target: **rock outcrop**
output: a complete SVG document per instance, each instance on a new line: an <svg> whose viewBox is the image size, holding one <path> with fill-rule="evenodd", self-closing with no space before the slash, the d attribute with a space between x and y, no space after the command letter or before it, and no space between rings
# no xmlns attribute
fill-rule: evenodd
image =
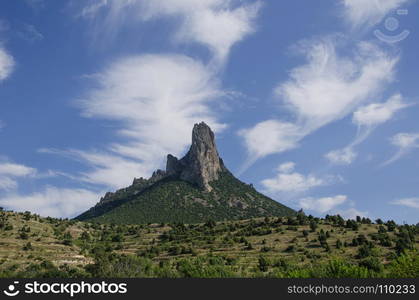
<svg viewBox="0 0 419 300"><path fill-rule="evenodd" d="M208 125L202 122L194 125L192 136L192 144L187 154L180 160L169 154L167 158L166 170L166 174L173 176L178 176L180 179L197 185L201 188L207 191L211 191L210 182L218 179L221 171L225 170L224 164L220 158L216 147L214 134Z"/></svg>
<svg viewBox="0 0 419 300"><path fill-rule="evenodd" d="M216 147L214 134L208 125L203 122L194 125L192 133L192 143L190 148L186 155L180 160L169 153L167 157L166 170L156 170L149 179L142 178L135 178L131 187L135 188L135 193L139 193L163 179L168 177L177 178L191 183L208 192L212 190L210 182L218 179L221 171L227 170L224 165L222 159L220 158ZM105 196L101 198L98 204L99 205L112 201L116 198L121 198L127 192L127 187L114 192L108 192Z"/></svg>
<svg viewBox="0 0 419 300"><path fill-rule="evenodd" d="M112 193L107 193L96 205L77 217L78 220L91 220L95 222L122 224L167 223L202 223L210 219L218 221L244 219L275 216L295 216L295 211L256 191L253 186L242 182L227 170L217 150L214 134L204 122L194 125L192 136L192 143L189 150L183 158L179 159L169 154L167 157L166 170L156 170L150 178L135 178L132 185Z"/></svg>

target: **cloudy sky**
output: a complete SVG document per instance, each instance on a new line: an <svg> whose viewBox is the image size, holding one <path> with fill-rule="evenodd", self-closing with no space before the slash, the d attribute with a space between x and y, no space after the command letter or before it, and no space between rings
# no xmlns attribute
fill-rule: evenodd
<svg viewBox="0 0 419 300"><path fill-rule="evenodd" d="M135 177L149 177L154 169L164 168L166 153L183 156L189 146L193 124L204 120L216 131L218 148L229 169L245 182L252 183L261 191L295 209L302 208L312 215L338 214L351 218L357 215L413 223L419 222L419 138L418 41L417 36L419 4L413 0L326 0L322 1L216 0L94 0L86 1L36 0L0 1L0 206L19 211L30 210L45 216L72 217L95 204L104 193L129 185Z"/></svg>

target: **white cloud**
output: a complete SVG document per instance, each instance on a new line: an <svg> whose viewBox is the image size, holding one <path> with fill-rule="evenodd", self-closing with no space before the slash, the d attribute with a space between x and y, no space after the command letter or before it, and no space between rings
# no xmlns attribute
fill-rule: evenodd
<svg viewBox="0 0 419 300"><path fill-rule="evenodd" d="M366 211L360 211L354 208L350 208L345 210L340 210L336 211L336 214L338 214L344 218L345 219L356 219L357 216L364 217L368 217L369 215L370 214Z"/></svg>
<svg viewBox="0 0 419 300"><path fill-rule="evenodd" d="M400 199L390 202L392 204L396 205L405 206L409 208L414 208L419 209L419 198L403 198L405 199Z"/></svg>
<svg viewBox="0 0 419 300"><path fill-rule="evenodd" d="M352 207L344 209L339 208L341 205L348 204L348 197L345 195L335 195L337 196L323 197L310 197L301 199L297 201L298 204L302 209L316 212L322 214L328 214L335 215L339 214L341 216L346 219L354 219L358 216L362 217L366 217L370 214L366 211L360 211ZM349 205L353 205L353 203L349 203Z"/></svg>
<svg viewBox="0 0 419 300"><path fill-rule="evenodd" d="M23 165L6 162L0 162L0 190L11 190L17 188L18 184L15 178L18 178L36 175L37 171L36 169L28 167Z"/></svg>
<svg viewBox="0 0 419 300"><path fill-rule="evenodd" d="M282 163L278 168L277 170L281 173L292 173L290 172L294 171L296 164L293 162L285 162L287 163Z"/></svg>
<svg viewBox="0 0 419 300"><path fill-rule="evenodd" d="M357 153L355 153L352 147L348 147L341 149L332 151L326 154L325 156L331 163L339 165L348 165L352 163L355 159L357 157Z"/></svg>
<svg viewBox="0 0 419 300"><path fill-rule="evenodd" d="M381 22L384 17L391 12L399 8L402 8L402 5L407 4L409 0L347 0L341 0L344 7L345 16L354 28L358 28L362 26L368 26L368 27L376 25Z"/></svg>
<svg viewBox="0 0 419 300"><path fill-rule="evenodd" d="M9 54L8 54L4 48L0 45L0 82L10 76L14 68L15 64L13 57Z"/></svg>
<svg viewBox="0 0 419 300"><path fill-rule="evenodd" d="M16 180L13 180L13 179L9 177L5 177L0 175L0 190L11 190L17 188L17 184Z"/></svg>
<svg viewBox="0 0 419 300"><path fill-rule="evenodd" d="M298 142L301 137L301 135L297 126L291 123L287 123L275 120L266 120L268 121L261 122L252 128L239 131L239 135L243 137L250 157L254 160L261 158L268 155L293 149L298 146Z"/></svg>
<svg viewBox="0 0 419 300"><path fill-rule="evenodd" d="M100 151L82 151L78 150L58 151L43 151L67 155L71 157L88 163L92 170L80 174L80 179L92 183L117 188L123 187L132 182L133 177L143 176L148 177L155 169L163 164L168 152L180 157L191 142L191 132L193 124L202 121L207 122L214 130L219 132L225 125L218 123L214 108L224 94L219 88L219 84L209 69L199 62L187 57L179 55L145 55L125 58L114 63L102 73L96 74L93 78L96 82L98 87L90 91L85 98L79 101L84 116L92 118L99 118L116 121L119 126L119 142L110 144Z"/></svg>
<svg viewBox="0 0 419 300"><path fill-rule="evenodd" d="M362 42L358 44L352 56L340 56L337 51L337 45L342 41L336 37L330 37L319 40L306 41L299 44L297 50L306 55L307 63L291 70L289 80L279 84L275 91L286 107L295 117L295 123L284 123L280 121L271 120L262 122L249 129L244 130L240 132L244 139L248 150L248 162L244 165L248 167L257 159L270 154L282 152L296 147L301 139L322 127L343 118L352 112L365 102L377 97L394 78L394 68L399 59L398 56L389 55L372 43Z"/></svg>
<svg viewBox="0 0 419 300"><path fill-rule="evenodd" d="M114 189L125 187L132 183L133 177L148 177L158 164L155 160L141 162L137 160L121 157L118 153L90 151L68 150L47 149L39 149L38 152L43 153L55 154L60 155L88 164L90 170L85 172L81 172L75 176L64 173L57 173L60 175L68 177L74 180L78 180L94 184L102 185ZM164 159L163 155L160 159Z"/></svg>
<svg viewBox="0 0 419 300"><path fill-rule="evenodd" d="M392 137L390 141L391 141L391 144L399 148L398 152L390 159L383 164L383 165L387 165L393 163L408 154L415 149L419 148L419 133L399 133Z"/></svg>
<svg viewBox="0 0 419 300"><path fill-rule="evenodd" d="M42 191L27 195L14 194L10 194L0 198L0 205L16 211L30 211L44 216L59 217L73 217L91 207L98 201L101 194L82 189L68 189L52 187L47 187Z"/></svg>
<svg viewBox="0 0 419 300"><path fill-rule="evenodd" d="M356 138L349 145L342 149L334 150L326 154L325 156L331 163L341 165L349 165L356 159L357 155L355 147L367 139L376 127L392 119L397 112L411 105L404 102L402 96L399 94L395 94L385 102L381 103L374 103L360 107L353 113L353 123L358 126L358 132Z"/></svg>
<svg viewBox="0 0 419 300"><path fill-rule="evenodd" d="M213 58L208 66L185 56L177 55L147 55L130 57L119 60L103 72L94 77L100 87L93 90L81 103L84 116L120 121L121 128L118 133L125 141L112 144L101 151L77 151L78 158L87 161L93 168L92 172L83 173L82 178L91 183L103 184L114 187L124 186L135 176L148 176L154 169L162 164L167 153L179 156L190 143L191 129L194 123L205 121L216 131L220 131L224 126L218 122L214 108L217 104L215 100L226 95L220 88L216 77L226 60L233 45L255 30L255 20L261 5L259 1L252 2L233 0L176 0L172 1L158 0L153 1L133 0L107 1L103 0L93 0L84 6L79 15L90 20L95 28L111 37L125 26L169 16L176 23L174 41L185 43L198 43L205 46L211 51Z"/></svg>
<svg viewBox="0 0 419 300"><path fill-rule="evenodd" d="M419 133L400 133L391 138L391 143L396 146L400 148L407 149L419 146Z"/></svg>
<svg viewBox="0 0 419 300"><path fill-rule="evenodd" d="M273 178L262 180L261 183L267 193L299 192L303 192L315 187L326 185L330 183L330 179L319 178L312 174L306 175L301 174L294 171L295 164L291 162L286 163L282 164L277 168L278 174Z"/></svg>
<svg viewBox="0 0 419 300"><path fill-rule="evenodd" d="M0 175L5 175L14 176L18 177L31 175L37 172L36 171L36 170L32 168L23 165L6 162L0 162Z"/></svg>
<svg viewBox="0 0 419 300"><path fill-rule="evenodd" d="M78 15L78 17L88 18L92 18L96 16L95 15L99 13L100 10L108 5L108 0L93 0L95 1L90 1L90 3L82 8Z"/></svg>
<svg viewBox="0 0 419 300"><path fill-rule="evenodd" d="M23 27L22 31L19 31L18 34L21 38L29 42L33 42L40 41L44 39L44 37L41 32L38 31L34 25L28 24L24 24Z"/></svg>
<svg viewBox="0 0 419 300"><path fill-rule="evenodd" d="M338 195L333 197L313 198L309 198L301 199L299 202L300 207L306 210L312 210L321 213L325 213L331 211L331 210L347 201L347 196L343 195Z"/></svg>
<svg viewBox="0 0 419 300"><path fill-rule="evenodd" d="M409 105L403 102L403 97L399 94L394 94L390 99L383 103L375 103L365 106L359 108L353 115L353 123L359 126L373 126L381 124L386 122L392 119L397 112L409 106Z"/></svg>
<svg viewBox="0 0 419 300"><path fill-rule="evenodd" d="M243 4L243 1L219 0L191 1L193 0L178 0L170 3L164 0L158 1L147 1L146 8L146 16L151 18L163 15L181 15L184 19L176 36L176 40L183 41L198 42L210 48L218 60L222 60L227 57L232 46L254 31L254 27L253 22L257 15L260 7L260 2L255 2L251 4ZM233 3L237 3L239 5L233 8Z"/></svg>
<svg viewBox="0 0 419 300"><path fill-rule="evenodd" d="M180 18L176 33L175 32L174 39L179 42L193 42L201 44L209 48L215 56L216 61L221 62L227 57L232 46L243 39L247 35L255 31L254 21L257 16L261 5L259 1L251 3L245 3L248 1L230 0L174 0L170 1L164 0L155 0L151 1L141 0L125 0L111 1L97 0L82 8L80 15L89 18L102 18L102 26L96 26L108 33L114 34L123 25L130 21L146 21L157 18L166 17L176 17Z"/></svg>
<svg viewBox="0 0 419 300"><path fill-rule="evenodd" d="M290 80L280 84L276 90L277 95L281 98L290 110L296 114L298 121L306 132L311 132L331 122L341 119L351 112L360 104L373 98L385 88L387 83L393 80L395 65L399 58L388 55L372 43L362 42L358 44L352 57L340 56L337 52L336 45L339 41L332 38L327 38L319 41L301 43L300 49L306 56L308 63L294 69L290 72Z"/></svg>

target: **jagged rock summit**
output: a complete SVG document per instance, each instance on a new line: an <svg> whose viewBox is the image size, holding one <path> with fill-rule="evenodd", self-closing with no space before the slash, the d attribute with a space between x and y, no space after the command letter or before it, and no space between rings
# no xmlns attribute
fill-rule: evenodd
<svg viewBox="0 0 419 300"><path fill-rule="evenodd" d="M246 184L237 179L226 167L220 157L216 146L214 133L206 123L202 122L193 126L191 147L184 157L179 159L169 153L167 157L166 170L156 170L149 179L135 178L132 185L114 192L109 192L93 207L76 218L80 220L90 220L104 223L131 224L173 222L195 223L210 220L228 220L270 216L287 216L294 215L295 211L271 199L256 191L251 184Z"/></svg>
<svg viewBox="0 0 419 300"><path fill-rule="evenodd" d="M170 154L167 157L166 174L170 176L178 176L180 179L197 185L201 188L207 191L211 191L212 187L208 184L212 181L218 180L220 172L227 170L226 169L221 158L220 158L216 147L214 134L208 125L203 122L196 124L195 123L192 134L192 144L187 154L180 160Z"/></svg>

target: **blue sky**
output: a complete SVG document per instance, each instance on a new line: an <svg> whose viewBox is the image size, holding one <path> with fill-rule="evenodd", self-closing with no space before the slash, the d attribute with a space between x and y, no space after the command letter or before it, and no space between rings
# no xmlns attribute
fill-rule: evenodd
<svg viewBox="0 0 419 300"><path fill-rule="evenodd" d="M261 191L289 206L319 216L338 213L350 219L357 215L413 223L418 223L419 187L418 69L418 1L398 0L251 1L227 0L99 0L81 1L23 0L0 1L0 206L20 211L30 210L45 216L72 217L95 204L104 193L129 185L135 177L149 177L154 169L164 168L166 154L183 155L188 149L193 124L204 119L216 132L218 148L227 166L242 180L253 184Z"/></svg>

